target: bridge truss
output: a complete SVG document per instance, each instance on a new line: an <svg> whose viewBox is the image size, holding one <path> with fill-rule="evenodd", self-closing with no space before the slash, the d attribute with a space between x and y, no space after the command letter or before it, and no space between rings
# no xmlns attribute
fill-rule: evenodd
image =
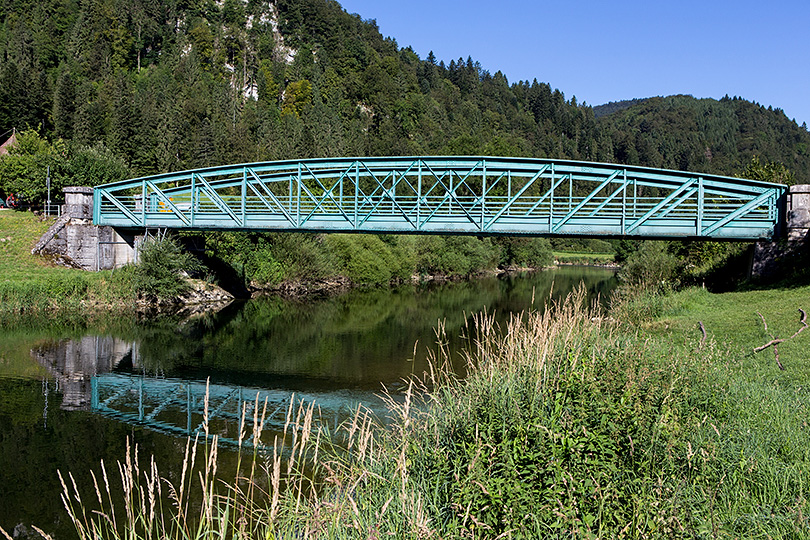
<svg viewBox="0 0 810 540"><path fill-rule="evenodd" d="M210 438L216 435L220 443L232 446L256 446L272 448L275 436L284 433L291 421L300 420L308 407L314 407L318 424L328 426L334 433L343 421L351 420L362 402L362 410L383 419L387 411L382 400L371 392L361 393L348 391L292 392L288 390L246 387L236 385L118 373L103 373L91 378L91 410L106 417L171 435Z"/></svg>
<svg viewBox="0 0 810 540"><path fill-rule="evenodd" d="M677 171L584 162L540 159L483 157L388 157L374 158L316 159L233 165L152 176L96 187L94 195L94 223L123 228L154 228L431 234L634 237L661 238L708 238L748 240L774 237L780 224L780 206L786 186L756 181Z"/></svg>

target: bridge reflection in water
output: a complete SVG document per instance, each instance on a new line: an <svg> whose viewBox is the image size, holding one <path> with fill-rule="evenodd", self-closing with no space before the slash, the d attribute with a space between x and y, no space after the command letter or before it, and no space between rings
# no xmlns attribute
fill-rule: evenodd
<svg viewBox="0 0 810 540"><path fill-rule="evenodd" d="M380 415L385 410L381 399L369 393L362 400L355 392L343 391L308 393L297 393L279 389L265 389L178 379L114 373L105 373L93 377L91 381L91 409L95 412L117 420L173 435L205 438L207 418L207 437L217 436L220 444L249 446L273 446L273 435L282 432L289 416L293 418L301 407L315 406L319 417L334 427L350 417L361 403ZM254 430L254 418L258 419L261 430ZM262 440L254 441L254 435L258 432L263 434Z"/></svg>
<svg viewBox="0 0 810 540"><path fill-rule="evenodd" d="M243 445L253 447L254 412L262 421L262 445L272 445L274 435L281 433L290 410L295 414L301 406L313 406L321 420L332 429L354 414L360 404L383 418L386 410L380 397L374 391L355 389L293 391L288 388L268 388L149 375L143 371L139 343L110 336L88 335L80 338L45 341L30 351L32 358L49 371L62 395L61 409L74 411L87 410L115 420L176 436L205 437L206 392L208 396L208 437L218 436L220 443L238 446L243 415L245 420Z"/></svg>

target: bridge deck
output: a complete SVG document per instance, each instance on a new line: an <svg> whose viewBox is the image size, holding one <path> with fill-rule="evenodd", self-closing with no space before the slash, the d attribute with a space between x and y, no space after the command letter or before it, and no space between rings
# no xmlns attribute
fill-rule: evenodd
<svg viewBox="0 0 810 540"><path fill-rule="evenodd" d="M684 172L604 164L539 159L474 157L402 157L380 158L317 159L235 165L145 177L95 188L95 224L127 228L238 229L293 231L489 235L680 237L749 239L772 238L779 225L779 204L787 187L756 181Z"/></svg>

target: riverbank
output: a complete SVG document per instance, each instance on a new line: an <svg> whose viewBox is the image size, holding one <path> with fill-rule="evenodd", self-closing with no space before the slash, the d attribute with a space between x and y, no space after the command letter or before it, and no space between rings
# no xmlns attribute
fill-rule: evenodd
<svg viewBox="0 0 810 540"><path fill-rule="evenodd" d="M466 328L468 372L464 380L441 368L449 359L447 350L438 345L430 376L412 379L403 395L391 398L388 423L359 410L355 419L336 431L323 431L314 409L292 410L284 441L267 461L267 473L252 468L250 455L243 456L245 473L258 486L270 486L267 498L252 493L245 483L218 484L212 468L200 478L207 497L198 515L178 517L166 506L161 521L147 515L148 491L141 502L135 489L133 514L158 537L195 537L188 526L201 519L206 534L232 527L247 534L278 538L294 530L326 538L463 538L468 536L527 538L614 537L675 538L714 537L804 538L810 536L810 508L806 496L810 474L810 438L808 434L810 366L805 353L810 335L798 309L809 310L810 287L714 295L702 289L642 297L608 317L590 310L579 293L549 311L524 313L500 330L485 316ZM773 345L755 354L754 349L779 338L778 360ZM130 478L137 485L156 485L155 476L146 481ZM105 531L112 526L102 518L91 518Z"/></svg>
<svg viewBox="0 0 810 540"><path fill-rule="evenodd" d="M0 211L0 319L12 321L20 317L47 318L73 317L79 319L105 312L128 314L166 312L191 304L225 300L228 295L216 286L218 281L235 296L244 298L259 294L275 294L301 298L312 295L337 294L356 287L385 287L407 283L469 279L493 274L546 269L553 261L544 239L486 239L451 237L380 237L364 235L329 235L321 240L317 235L256 233L212 234L204 258L209 268L198 265L198 272L203 280L189 281L184 294L162 293L176 289L170 282L186 278L162 276L162 287L151 279L146 294L139 290L140 283L129 269L91 273L68 267L64 262L32 255L30 249L48 228L49 222L29 212ZM165 263L153 265L162 271ZM532 264L517 264L529 260Z"/></svg>

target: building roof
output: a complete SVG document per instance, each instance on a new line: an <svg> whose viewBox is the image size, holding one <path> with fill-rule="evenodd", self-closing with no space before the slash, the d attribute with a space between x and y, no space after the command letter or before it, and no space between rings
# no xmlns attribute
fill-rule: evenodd
<svg viewBox="0 0 810 540"><path fill-rule="evenodd" d="M4 142L0 147L0 156L8 154L11 147L17 143L16 133L16 129L12 133L11 137Z"/></svg>

